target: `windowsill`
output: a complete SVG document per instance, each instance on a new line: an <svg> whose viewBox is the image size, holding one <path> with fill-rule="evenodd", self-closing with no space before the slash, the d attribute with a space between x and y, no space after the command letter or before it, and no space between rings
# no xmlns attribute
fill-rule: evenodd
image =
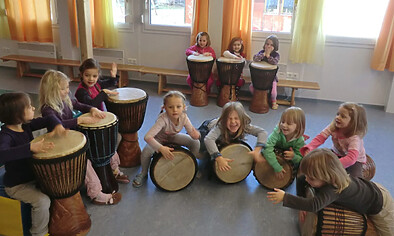
<svg viewBox="0 0 394 236"><path fill-rule="evenodd" d="M189 27L181 27L173 26L157 25L153 25L146 23L144 23L143 32L146 33L165 34L176 35L180 35L185 36L190 35L191 31L191 28Z"/></svg>

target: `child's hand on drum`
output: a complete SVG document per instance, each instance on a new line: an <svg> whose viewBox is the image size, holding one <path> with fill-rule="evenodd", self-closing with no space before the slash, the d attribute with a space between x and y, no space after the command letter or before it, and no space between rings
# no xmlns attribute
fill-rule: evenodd
<svg viewBox="0 0 394 236"><path fill-rule="evenodd" d="M307 212L305 211L299 211L298 216L299 214L299 221L300 223L304 223Z"/></svg>
<svg viewBox="0 0 394 236"><path fill-rule="evenodd" d="M222 156L218 156L216 159L216 161L218 165L218 169L221 171L227 171L231 169L230 164L229 166L229 162L233 162L234 160L226 158L225 158Z"/></svg>
<svg viewBox="0 0 394 236"><path fill-rule="evenodd" d="M294 152L292 148L290 146L290 150L288 151L284 151L284 158L287 160L291 161L294 157Z"/></svg>
<svg viewBox="0 0 394 236"><path fill-rule="evenodd" d="M54 147L54 143L52 142L45 142L44 137L43 139L37 142L31 142L30 146L30 150L34 153L46 153L46 152Z"/></svg>
<svg viewBox="0 0 394 236"><path fill-rule="evenodd" d="M284 191L280 189L274 188L274 191L276 192L268 192L267 195L268 200L274 203L275 204L282 202L284 197L285 193Z"/></svg>
<svg viewBox="0 0 394 236"><path fill-rule="evenodd" d="M282 168L283 169L279 172L275 172L275 177L279 179L283 179L284 178L284 174L287 172Z"/></svg>
<svg viewBox="0 0 394 236"><path fill-rule="evenodd" d="M52 131L48 133L49 138L50 137L57 136L66 136L67 134L67 130L60 124L58 124Z"/></svg>
<svg viewBox="0 0 394 236"><path fill-rule="evenodd" d="M202 56L212 56L212 53L208 52L206 52L202 54L204 55Z"/></svg>
<svg viewBox="0 0 394 236"><path fill-rule="evenodd" d="M92 108L90 111L90 112L93 118L94 117L102 119L105 118L106 115L105 112L103 112L96 108Z"/></svg>
<svg viewBox="0 0 394 236"><path fill-rule="evenodd" d="M162 153L162 154L164 158L169 160L173 160L174 156L172 152L175 149L166 146L162 146L159 148L159 152Z"/></svg>
<svg viewBox="0 0 394 236"><path fill-rule="evenodd" d="M197 52L193 52L193 55L197 56L201 55Z"/></svg>
<svg viewBox="0 0 394 236"><path fill-rule="evenodd" d="M111 72L111 77L115 78L117 73L117 64L113 62L112 64L110 74Z"/></svg>
<svg viewBox="0 0 394 236"><path fill-rule="evenodd" d="M91 116L85 116L81 117L81 116L77 118L77 124L94 124L100 121L100 118L95 117Z"/></svg>
<svg viewBox="0 0 394 236"><path fill-rule="evenodd" d="M103 89L103 90L106 94L111 96L112 95L118 95L119 93L120 92L110 90L108 89Z"/></svg>

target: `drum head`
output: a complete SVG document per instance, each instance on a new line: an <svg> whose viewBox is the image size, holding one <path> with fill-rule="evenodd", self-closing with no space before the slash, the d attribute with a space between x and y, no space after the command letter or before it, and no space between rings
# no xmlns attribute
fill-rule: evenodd
<svg viewBox="0 0 394 236"><path fill-rule="evenodd" d="M167 191L178 191L187 187L193 180L197 172L197 162L195 158L192 153L185 149L181 148L177 148L172 152L174 155L174 160L169 160L165 159L161 154L155 156L150 168L150 173L152 181L159 189Z"/></svg>
<svg viewBox="0 0 394 236"><path fill-rule="evenodd" d="M118 88L113 91L115 91L119 93L119 94L112 96L108 96L108 101L115 103L134 103L144 99L147 95L145 91L141 89L128 87L126 88Z"/></svg>
<svg viewBox="0 0 394 236"><path fill-rule="evenodd" d="M213 59L213 57L211 56L204 56L201 54L197 56L193 55L190 55L186 58L190 61L201 62L205 62L212 61Z"/></svg>
<svg viewBox="0 0 394 236"><path fill-rule="evenodd" d="M277 69L277 65L273 65L268 63L264 61L260 62L253 62L249 65L252 67L263 70L272 70Z"/></svg>
<svg viewBox="0 0 394 236"><path fill-rule="evenodd" d="M244 58L240 59L236 59L223 57L221 57L217 59L217 61L225 63L241 63L245 61L245 59Z"/></svg>
<svg viewBox="0 0 394 236"><path fill-rule="evenodd" d="M91 124L79 124L80 128L81 127L98 128L105 127L109 125L114 123L117 119L117 118L113 113L109 112L105 112L106 115L104 119L100 119L97 123ZM92 116L91 113L86 113L82 115L80 116L82 117L90 117Z"/></svg>
<svg viewBox="0 0 394 236"><path fill-rule="evenodd" d="M284 178L280 180L275 177L275 172L274 170L267 161L265 161L261 163L256 163L254 170L254 174L258 182L265 187L272 190L272 189L277 188L283 189L290 185L294 179L293 170L292 166L282 157L277 155L277 159L279 163L284 169L287 172L284 174Z"/></svg>
<svg viewBox="0 0 394 236"><path fill-rule="evenodd" d="M248 176L251 171L253 164L253 156L247 153L252 150L246 144L238 143L233 143L222 148L220 151L223 157L235 160L229 163L231 169L227 171L219 171L216 161L215 164L215 171L218 178L222 181L226 183L235 183L239 182L243 180Z"/></svg>
<svg viewBox="0 0 394 236"><path fill-rule="evenodd" d="M42 135L34 139L32 142L36 142L40 141L44 138L44 142L54 142L54 148L50 150L45 153L36 153L32 156L36 159L52 159L68 155L74 153L83 148L86 143L86 139L85 135L80 132L72 130L69 130L66 136L55 136L51 137L47 134Z"/></svg>

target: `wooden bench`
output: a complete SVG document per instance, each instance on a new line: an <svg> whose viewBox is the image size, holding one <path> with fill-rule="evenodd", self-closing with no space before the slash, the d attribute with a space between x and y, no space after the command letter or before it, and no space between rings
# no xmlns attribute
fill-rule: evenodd
<svg viewBox="0 0 394 236"><path fill-rule="evenodd" d="M140 68L140 73L145 74L156 74L158 77L158 92L159 96L162 92L167 92L171 90L172 89L167 87L167 76L187 77L188 75L188 71L169 69L158 68L152 67L144 67Z"/></svg>

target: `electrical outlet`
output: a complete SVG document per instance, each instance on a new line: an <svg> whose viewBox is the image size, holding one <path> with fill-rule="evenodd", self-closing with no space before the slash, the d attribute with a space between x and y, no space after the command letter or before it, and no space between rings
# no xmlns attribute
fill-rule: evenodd
<svg viewBox="0 0 394 236"><path fill-rule="evenodd" d="M293 73L293 79L295 80L299 80L299 74L297 73Z"/></svg>
<svg viewBox="0 0 394 236"><path fill-rule="evenodd" d="M299 78L299 74L294 72L287 72L286 74L286 78L289 79L294 80L298 80Z"/></svg>
<svg viewBox="0 0 394 236"><path fill-rule="evenodd" d="M127 61L128 64L135 65L137 64L137 59L135 58L128 58Z"/></svg>
<svg viewBox="0 0 394 236"><path fill-rule="evenodd" d="M286 72L278 72L278 75L276 75L280 78L286 78Z"/></svg>

